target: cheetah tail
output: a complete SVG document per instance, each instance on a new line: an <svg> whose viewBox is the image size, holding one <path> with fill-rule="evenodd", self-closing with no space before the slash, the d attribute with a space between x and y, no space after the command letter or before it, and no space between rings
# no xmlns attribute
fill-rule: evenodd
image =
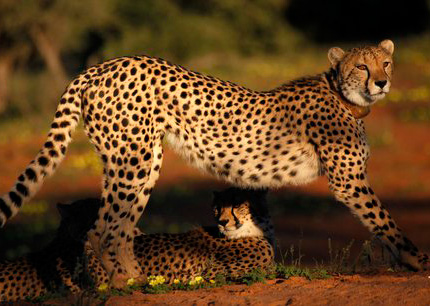
<svg viewBox="0 0 430 306"><path fill-rule="evenodd" d="M42 185L46 177L52 174L63 159L65 155L67 147L71 140L71 134L75 129L81 117L81 96L87 82L84 75L79 75L67 88L60 101L46 141L41 149L34 159L21 174L14 185L9 192L0 197L0 227L4 226L7 220L16 215L20 207L32 197L39 189Z"/></svg>

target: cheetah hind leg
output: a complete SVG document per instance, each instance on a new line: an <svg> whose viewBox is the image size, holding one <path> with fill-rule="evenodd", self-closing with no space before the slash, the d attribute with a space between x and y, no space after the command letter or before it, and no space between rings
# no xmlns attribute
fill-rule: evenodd
<svg viewBox="0 0 430 306"><path fill-rule="evenodd" d="M137 282L144 279L139 265L133 250L133 241L135 233L134 228L145 208L152 190L159 176L163 154L160 140L159 142L154 144L152 157L146 162L137 165L138 169L123 169L125 173L136 173L132 178L129 174L127 180L122 181L110 179L105 185L102 197L102 206L99 211L98 218L93 229L89 234L90 241L94 248L104 267L110 276L111 280L111 285L116 288L121 288L125 286L128 279L132 278ZM143 161L142 157L137 159Z"/></svg>
<svg viewBox="0 0 430 306"><path fill-rule="evenodd" d="M103 192L102 199L102 205L99 211L98 217L92 230L88 233L88 237L95 254L100 260L104 269L107 273L111 284L114 288L121 288L125 286L128 279L133 278L138 278L140 274L139 270L134 268L132 264L135 255L131 255L127 247L127 241L134 238L123 230L124 226L121 222L130 222L128 210L129 203L120 202L118 198L118 194L112 192L112 185L108 185L108 189ZM121 249L118 248L118 245L125 246ZM116 212L122 217L120 219Z"/></svg>

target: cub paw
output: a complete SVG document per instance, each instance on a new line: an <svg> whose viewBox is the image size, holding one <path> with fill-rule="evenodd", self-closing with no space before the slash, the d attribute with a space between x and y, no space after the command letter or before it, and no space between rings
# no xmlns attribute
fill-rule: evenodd
<svg viewBox="0 0 430 306"><path fill-rule="evenodd" d="M420 252L418 255L418 261L421 266L421 269L419 270L425 271L430 270L430 258L427 254L423 253Z"/></svg>

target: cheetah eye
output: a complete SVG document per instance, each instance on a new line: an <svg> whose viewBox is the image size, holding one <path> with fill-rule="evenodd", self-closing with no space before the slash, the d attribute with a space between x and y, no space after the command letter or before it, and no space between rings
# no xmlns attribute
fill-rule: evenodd
<svg viewBox="0 0 430 306"><path fill-rule="evenodd" d="M362 71L367 70L367 66L365 65L357 65L356 68L360 70L364 70Z"/></svg>
<svg viewBox="0 0 430 306"><path fill-rule="evenodd" d="M390 64L390 62L386 61L388 62L384 62L383 65L384 68L388 67Z"/></svg>

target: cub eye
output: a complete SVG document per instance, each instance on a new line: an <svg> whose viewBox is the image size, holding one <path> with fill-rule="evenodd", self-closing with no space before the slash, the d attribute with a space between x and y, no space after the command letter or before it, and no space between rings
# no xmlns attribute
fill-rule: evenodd
<svg viewBox="0 0 430 306"><path fill-rule="evenodd" d="M390 64L390 62L384 62L383 65L384 68L388 67Z"/></svg>
<svg viewBox="0 0 430 306"><path fill-rule="evenodd" d="M357 65L356 68L358 68L360 70L367 70L367 66L365 65Z"/></svg>

